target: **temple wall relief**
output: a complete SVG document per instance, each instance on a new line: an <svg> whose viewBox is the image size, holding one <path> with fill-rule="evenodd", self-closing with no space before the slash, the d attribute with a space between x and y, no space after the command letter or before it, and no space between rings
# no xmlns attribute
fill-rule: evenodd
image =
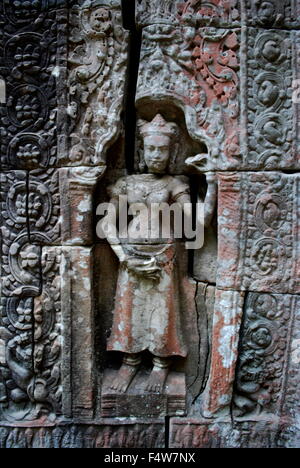
<svg viewBox="0 0 300 468"><path fill-rule="evenodd" d="M0 0L0 396L0 447L44 448L164 448L166 444L173 448L234 447L299 447L299 217L299 114L300 0L127 0ZM188 248L188 238L176 236L176 216L202 228L203 242L195 248ZM169 231L164 235L164 218L148 219L154 203L178 210L168 220ZM104 203L113 205L116 216L103 208ZM120 228L120 219L127 223L125 235Z"/></svg>

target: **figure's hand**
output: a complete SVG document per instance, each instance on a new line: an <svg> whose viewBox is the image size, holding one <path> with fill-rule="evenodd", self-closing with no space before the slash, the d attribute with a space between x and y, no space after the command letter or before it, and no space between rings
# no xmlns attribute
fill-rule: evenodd
<svg viewBox="0 0 300 468"><path fill-rule="evenodd" d="M161 269L158 265L154 257L149 260L144 260L136 258L131 258L127 259L126 264L127 269L138 276L156 281L160 279L161 273Z"/></svg>
<svg viewBox="0 0 300 468"><path fill-rule="evenodd" d="M186 158L185 164L189 167L194 169L198 172L202 173L208 170L208 155L206 154L199 154L195 156L187 159Z"/></svg>

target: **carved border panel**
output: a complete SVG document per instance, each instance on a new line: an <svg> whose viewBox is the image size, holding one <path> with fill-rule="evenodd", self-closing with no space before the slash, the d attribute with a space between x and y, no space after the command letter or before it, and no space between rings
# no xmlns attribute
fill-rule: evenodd
<svg viewBox="0 0 300 468"><path fill-rule="evenodd" d="M254 291L286 293L299 293L300 288L297 273L299 269L299 179L298 175L288 175L280 173L271 172L265 173L219 174L219 253L217 279L219 288Z"/></svg>

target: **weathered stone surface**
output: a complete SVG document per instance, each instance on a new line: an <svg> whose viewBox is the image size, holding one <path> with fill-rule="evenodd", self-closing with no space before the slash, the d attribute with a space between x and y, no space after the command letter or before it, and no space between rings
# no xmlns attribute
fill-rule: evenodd
<svg viewBox="0 0 300 468"><path fill-rule="evenodd" d="M237 92L239 84L239 56L240 30L232 29L200 28L183 23L176 27L170 24L159 22L144 28L143 33L139 73L137 87L136 104L141 114L149 104L159 109L167 108L170 104L184 112L187 129L190 135L194 140L206 145L206 158L202 158L199 168L203 171L217 169L237 168L240 163L241 155L239 137L239 100Z"/></svg>
<svg viewBox="0 0 300 468"><path fill-rule="evenodd" d="M94 329L93 292L92 286L93 282L93 249L81 247L63 247L61 272L63 337L64 341L63 360L64 393L63 398L63 410L65 415L91 419L93 415L93 400L95 376L94 361L94 341L93 337Z"/></svg>
<svg viewBox="0 0 300 468"><path fill-rule="evenodd" d="M209 377L202 400L202 412L205 417L217 417L220 415L229 415L231 410L231 406L238 354L239 336L242 318L244 299L244 294L239 292L231 291L223 291L216 289L215 304L213 323L213 329L211 359Z"/></svg>
<svg viewBox="0 0 300 468"><path fill-rule="evenodd" d="M282 411L284 402L288 403L288 398L293 396L294 392L287 382L286 377L290 375L289 369L291 366L291 378L294 385L299 376L299 372L295 370L298 360L297 324L300 304L298 295L288 295L248 293L245 303L243 325L241 331L240 349L239 360L237 369L234 402L236 415L245 417L263 412L266 417L273 415L281 416L295 416L293 410L288 414Z"/></svg>
<svg viewBox="0 0 300 468"><path fill-rule="evenodd" d="M94 241L93 222L94 213L93 212L93 197L96 186L104 171L103 167L76 167L72 168L62 168L59 172L59 177L61 208L62 241L64 245L92 245Z"/></svg>
<svg viewBox="0 0 300 468"><path fill-rule="evenodd" d="M108 370L104 376L101 401L101 417L115 417L119 418L139 415L139 417L150 418L160 418L168 416L182 416L186 414L186 383L184 373L172 372L168 375L165 386L165 391L163 394L147 392L146 387L150 372L139 372L130 386L126 394L111 389L114 379L117 378L117 372L113 370Z"/></svg>
<svg viewBox="0 0 300 468"><path fill-rule="evenodd" d="M159 0L137 0L136 11L137 9L137 25L141 27L157 23L164 23L175 24L182 21L191 26L197 25L200 26L212 26L225 27L236 26L240 24L240 2L233 0L226 1L220 0L213 0L209 2L190 0L166 0L163 2Z"/></svg>
<svg viewBox="0 0 300 468"><path fill-rule="evenodd" d="M58 89L62 90L64 85L64 61L63 57L66 53L65 42L67 18L63 3L59 6L54 2L40 2L30 8L30 4L24 5L23 2L15 3L4 0L0 3L0 21L1 25L0 48L1 74L5 84L5 100L0 107L1 135L1 159L0 163L2 168L32 169L49 167L57 164L57 134L63 133L61 114L57 113L61 96L57 94Z"/></svg>
<svg viewBox="0 0 300 468"><path fill-rule="evenodd" d="M125 2L118 0L0 0L0 243L0 447L128 448L164 447L169 432L171 448L234 447L299 447L299 348L299 270L299 164L300 0L140 0ZM180 200L182 211L186 202L204 202L205 239L203 248L186 253L184 238L179 242L157 236L154 242L117 242L98 239L97 204L108 201L126 193L131 208L134 202L166 202ZM147 234L150 224L141 221L140 226ZM169 428L167 415L187 415L171 420Z"/></svg>
<svg viewBox="0 0 300 468"><path fill-rule="evenodd" d="M293 44L294 40L293 33L287 31L254 29L248 28L243 37L243 47L247 47L246 70L243 63L243 87L244 91L241 95L242 105L245 109L242 126L247 129L243 144L244 168L268 170L273 169L290 169L299 168L299 153L296 146L297 126L295 118L296 107L293 103L293 69L292 64L296 57L297 52Z"/></svg>
<svg viewBox="0 0 300 468"><path fill-rule="evenodd" d="M122 127L121 114L124 108L124 99L128 52L128 32L123 29L122 23L121 0L91 2L87 0L80 5L75 5L70 11L70 19L71 31L69 36L68 77L69 100L67 110L71 125L69 154L61 155L64 164L68 166L105 166L107 149L116 141Z"/></svg>
<svg viewBox="0 0 300 468"><path fill-rule="evenodd" d="M271 28L285 29L288 28L294 29L299 27L299 17L300 5L299 0L270 0L266 2L262 0L242 0L242 3L245 10L245 19L247 24L251 26L255 26L266 29Z"/></svg>
<svg viewBox="0 0 300 468"><path fill-rule="evenodd" d="M27 295L38 295L41 287L40 268L40 259L41 253L39 247L32 244L28 226L28 215L27 206L28 202L27 175L24 171L12 171L0 173L1 219L1 293L7 297L14 295L16 296L21 295L26 291Z"/></svg>
<svg viewBox="0 0 300 468"><path fill-rule="evenodd" d="M219 174L219 209L218 216L219 224L217 285L224 289L246 290L266 292L291 293L299 293L299 279L296 273L299 269L299 175L276 173L266 173Z"/></svg>
<svg viewBox="0 0 300 468"><path fill-rule="evenodd" d="M60 248L44 248L40 258L41 278L41 290L32 291L29 287L23 289L22 295L14 294L9 297L1 296L0 353L1 357L0 370L0 415L1 421L29 421L39 419L47 414L51 420L61 413L61 377L60 373L61 357L61 328L60 283L59 269L60 261Z"/></svg>
<svg viewBox="0 0 300 468"><path fill-rule="evenodd" d="M163 448L165 440L165 431L164 420L129 420L103 419L96 424L86 425L77 425L65 424L54 426L49 425L42 426L18 427L14 428L6 426L0 426L0 448L93 448Z"/></svg>
<svg viewBox="0 0 300 468"><path fill-rule="evenodd" d="M205 389L209 375L211 361L213 328L214 312L216 288L205 283L198 282L197 285L196 299L197 313L198 329L200 346L199 347L198 361L196 365L198 376L195 382L195 386L194 395L198 396Z"/></svg>
<svg viewBox="0 0 300 468"><path fill-rule="evenodd" d="M171 418L170 444L170 448L233 448L283 448L288 446L285 438L288 425L277 420L265 420L253 419L242 422L232 422L228 419L213 422L203 419Z"/></svg>

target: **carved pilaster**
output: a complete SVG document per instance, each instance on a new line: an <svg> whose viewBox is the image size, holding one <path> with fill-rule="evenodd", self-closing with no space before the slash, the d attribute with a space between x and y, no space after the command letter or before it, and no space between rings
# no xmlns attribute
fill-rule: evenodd
<svg viewBox="0 0 300 468"><path fill-rule="evenodd" d="M93 196L96 185L105 171L105 167L78 167L74 168L64 168L60 169L61 218L62 232L62 241L64 245L92 245L94 237L93 228Z"/></svg>

